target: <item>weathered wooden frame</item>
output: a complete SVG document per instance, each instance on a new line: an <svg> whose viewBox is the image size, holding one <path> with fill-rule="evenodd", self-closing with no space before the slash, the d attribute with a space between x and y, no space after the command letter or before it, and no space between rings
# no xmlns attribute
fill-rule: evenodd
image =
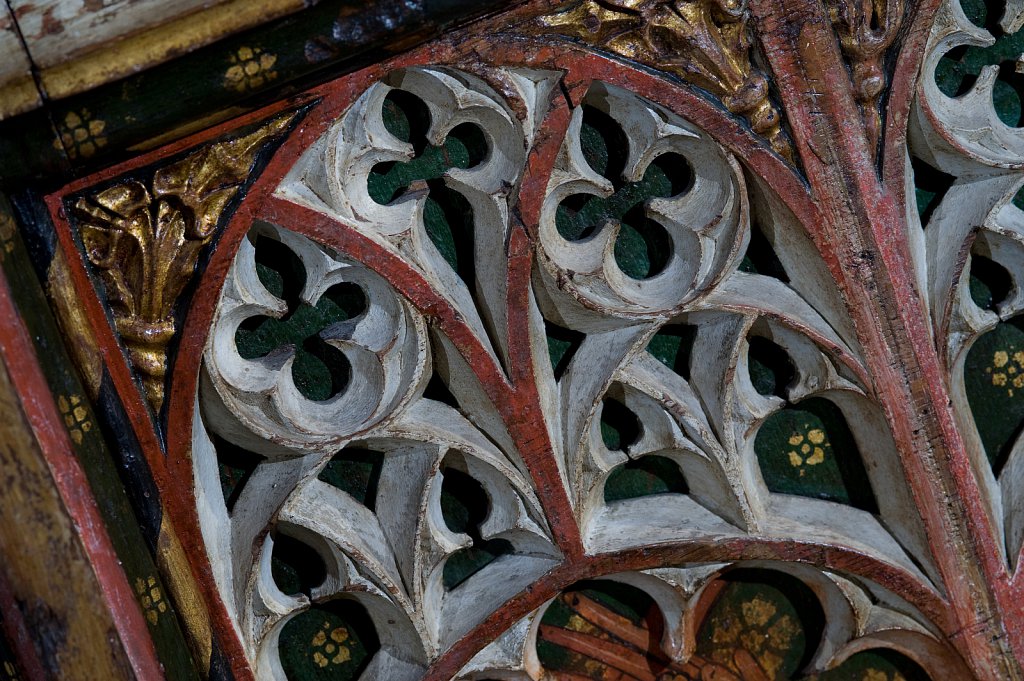
<svg viewBox="0 0 1024 681"><path fill-rule="evenodd" d="M178 602L194 599L203 604L188 623L205 670L217 647L238 679L251 674L207 569L192 488L179 482L193 478L189 456L200 363L222 286L238 246L256 218L301 229L302 234L342 251L383 274L470 359L482 351L453 308L425 286L417 272L347 225L273 195L295 162L368 87L394 69L440 64L478 72L491 63L561 71L564 91L554 97L526 163L519 210L508 244L509 348L529 347L525 297L532 269L530 246L553 164L572 114L594 79L612 83L685 117L738 157L753 174L768 180L806 230L842 295L862 349L874 396L892 432L946 595L925 587L891 566L840 547L790 541L686 541L602 555L588 555L555 464L541 453L522 452L564 562L515 597L431 663L426 679L452 679L486 643L576 581L619 572L687 563L780 560L862 575L908 600L936 624L979 679L1019 678L1024 649L1020 569L1010 570L963 432L963 403L951 396L950 375L931 325L912 250L913 229L907 214L907 134L929 35L941 2L929 0L909 6L893 50L877 149L842 46L822 2L750 0L751 19L788 125L798 165L791 165L713 95L659 72L586 47L515 27L560 4L547 0L527 4L412 51L70 183L47 195L46 204L84 318L75 331L90 340L120 399L160 495L163 514L157 561ZM239 202L196 281L196 292L178 334L180 345L168 384L165 445L110 321L68 219L68 198L286 112L302 116ZM512 357L513 386L497 375L484 379L484 388L523 442L538 439L541 427L528 357ZM122 596L104 598L126 629L120 634L138 676L155 661L143 642L137 651L126 644L141 640L142 620ZM3 348L6 365L25 404L41 389L30 365L14 358L30 354L24 334L12 333ZM95 563L95 571L123 593L116 566ZM39 440L60 418L47 406L36 427ZM54 470L67 446L58 444L42 454ZM89 511L67 504L72 517L82 526Z"/></svg>

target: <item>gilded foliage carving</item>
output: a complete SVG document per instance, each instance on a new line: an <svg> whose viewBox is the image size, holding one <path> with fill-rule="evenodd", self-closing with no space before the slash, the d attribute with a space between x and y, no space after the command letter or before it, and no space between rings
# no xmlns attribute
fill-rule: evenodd
<svg viewBox="0 0 1024 681"><path fill-rule="evenodd" d="M537 33L559 33L651 66L666 70L703 89L720 99L729 111L748 120L753 130L767 139L775 151L790 160L793 154L791 143L781 126L781 115L769 97L768 81L753 59L749 14L745 0L583 0L570 8L537 19L533 28Z"/></svg>
<svg viewBox="0 0 1024 681"><path fill-rule="evenodd" d="M175 333L174 309L177 300L192 277L200 252L214 236L227 207L249 176L258 152L271 140L283 134L294 116L284 115L243 137L209 145L153 172L149 179L126 179L100 191L78 198L71 210L78 223L87 258L101 278L117 330L128 351L131 363L140 376L149 402L158 411L164 400L164 378L167 367L167 347Z"/></svg>

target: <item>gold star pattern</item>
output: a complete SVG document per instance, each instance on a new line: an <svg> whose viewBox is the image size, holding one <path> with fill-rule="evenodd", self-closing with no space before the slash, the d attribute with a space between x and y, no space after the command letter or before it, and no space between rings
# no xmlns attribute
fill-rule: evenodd
<svg viewBox="0 0 1024 681"><path fill-rule="evenodd" d="M67 396L62 395L58 397L58 406L64 418L65 424L73 441L77 444L81 444L84 438L84 434L90 432L93 426L86 407L78 394Z"/></svg>
<svg viewBox="0 0 1024 681"><path fill-rule="evenodd" d="M273 69L278 56L264 51L258 47L252 48L243 46L228 58L231 64L225 74L225 85L239 92L258 89L267 82L275 79L278 75Z"/></svg>
<svg viewBox="0 0 1024 681"><path fill-rule="evenodd" d="M713 661L739 673L735 665L735 651L740 648L748 651L770 678L776 678L783 664L785 655L800 631L800 625L788 614L779 615L777 606L769 600L758 596L739 604L731 603L725 610L714 617L711 638L712 648L710 656Z"/></svg>
<svg viewBox="0 0 1024 681"><path fill-rule="evenodd" d="M344 627L336 627L331 629L330 622L325 621L320 629L314 636L311 642L314 649L313 660L318 667L324 668L330 665L339 665L351 660L351 650L344 644L349 638L349 631Z"/></svg>
<svg viewBox="0 0 1024 681"><path fill-rule="evenodd" d="M135 582L135 588L148 621L155 626L159 620L159 615L167 611L167 604L158 585L155 576L151 576L146 580L138 577Z"/></svg>
<svg viewBox="0 0 1024 681"><path fill-rule="evenodd" d="M1006 387L1007 397L1013 397L1016 391L1024 387L1024 351L1017 350L1011 345L1008 350L999 350L994 352L991 365L984 370L991 376L992 385L998 387Z"/></svg>
<svg viewBox="0 0 1024 681"><path fill-rule="evenodd" d="M107 144L107 139L103 134L106 127L105 121L93 117L86 108L78 112L72 111L68 112L58 127L59 138L53 141L53 146L59 151L64 150L72 160L78 158L88 158L94 155L98 149Z"/></svg>
<svg viewBox="0 0 1024 681"><path fill-rule="evenodd" d="M806 466L814 466L824 462L827 450L831 448L824 431L819 428L809 429L804 433L794 432L788 440L789 445L794 448L787 453L791 466L800 469L799 473L802 477L806 471ZM809 424L804 424L804 429L808 428Z"/></svg>

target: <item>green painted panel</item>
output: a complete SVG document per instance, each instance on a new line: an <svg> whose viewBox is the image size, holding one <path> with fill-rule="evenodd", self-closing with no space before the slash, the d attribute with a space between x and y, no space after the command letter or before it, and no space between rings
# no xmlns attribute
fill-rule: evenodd
<svg viewBox="0 0 1024 681"><path fill-rule="evenodd" d="M997 473L1001 470L1019 433L1024 417L1024 319L1017 318L1008 323L1003 323L979 338L968 353L965 363L965 388L970 407L989 461Z"/></svg>
<svg viewBox="0 0 1024 681"><path fill-rule="evenodd" d="M651 339L648 344L647 351L662 363L686 380L690 379L690 364L694 342L696 338L696 326L684 324L669 324L662 327Z"/></svg>
<svg viewBox="0 0 1024 681"><path fill-rule="evenodd" d="M319 479L340 489L350 495L371 510L375 510L378 485L383 465L384 453L352 447L342 450L329 461L319 475Z"/></svg>
<svg viewBox="0 0 1024 681"><path fill-rule="evenodd" d="M551 364L555 379L560 379L569 366L573 358L585 339L586 335L557 325L545 319L545 332Z"/></svg>
<svg viewBox="0 0 1024 681"><path fill-rule="evenodd" d="M323 560L315 550L299 540L278 531L274 539L274 544L271 565L272 576L275 583L282 592L289 595L305 594L309 596L312 590L323 583L328 573Z"/></svg>
<svg viewBox="0 0 1024 681"><path fill-rule="evenodd" d="M323 0L295 14L230 37L155 67L84 93L47 104L45 108L0 123L0 180L19 180L65 174L68 168L95 168L132 155L135 148L173 139L241 112L251 110L303 89L404 51L450 27L503 4L497 0Z"/></svg>
<svg viewBox="0 0 1024 681"><path fill-rule="evenodd" d="M282 666L289 681L352 681L357 679L380 646L376 631L365 609L353 600L339 599L315 606L291 619L280 632L279 647Z"/></svg>
<svg viewBox="0 0 1024 681"><path fill-rule="evenodd" d="M611 472L605 483L604 494L605 503L666 493L687 494L689 489L686 481L677 463L668 458L654 455L648 455L621 465Z"/></svg>
<svg viewBox="0 0 1024 681"><path fill-rule="evenodd" d="M836 405L824 398L810 398L776 412L763 423L755 439L755 449L766 486L773 492L818 498L852 505L861 509L876 512L877 506L855 442L843 415Z"/></svg>
<svg viewBox="0 0 1024 681"><path fill-rule="evenodd" d="M638 441L642 435L642 426L637 416L620 401L611 397L607 397L603 400L599 424L602 438L605 445L610 451L621 451L628 452L631 445Z"/></svg>
<svg viewBox="0 0 1024 681"><path fill-rule="evenodd" d="M825 615L816 595L805 583L783 572L760 569L733 569L721 578L720 589L698 630L695 655L688 660L685 674L671 669L668 657L661 651L664 623L660 610L648 595L635 587L602 579L578 583L550 603L542 619L536 652L543 667L552 674L564 673L596 681L635 677L629 674L631 663L653 678L722 678L728 673L745 679L755 666L765 678L774 680L801 679L808 681L923 681L928 678L916 664L896 652L877 648L861 652L834 669L818 676L805 671L825 631ZM559 642L573 637L575 643ZM627 637L626 627L634 629Z"/></svg>
<svg viewBox="0 0 1024 681"><path fill-rule="evenodd" d="M737 673L736 654L739 649L748 652L770 679L788 679L796 677L809 661L818 645L824 629L824 614L816 596L804 583L784 573L765 570L737 570L726 575L726 585L709 611L698 633L697 648L698 654Z"/></svg>
<svg viewBox="0 0 1024 681"><path fill-rule="evenodd" d="M918 665L902 654L886 649L876 649L853 655L837 668L812 678L821 681L928 681L929 677Z"/></svg>
<svg viewBox="0 0 1024 681"><path fill-rule="evenodd" d="M785 283L789 283L789 278L782 264L767 238L755 222L752 226L747 250L739 266L740 271L767 276L778 279Z"/></svg>
<svg viewBox="0 0 1024 681"><path fill-rule="evenodd" d="M218 462L219 474L222 492L227 510L231 512L250 478L265 458L249 451L213 434L212 439Z"/></svg>

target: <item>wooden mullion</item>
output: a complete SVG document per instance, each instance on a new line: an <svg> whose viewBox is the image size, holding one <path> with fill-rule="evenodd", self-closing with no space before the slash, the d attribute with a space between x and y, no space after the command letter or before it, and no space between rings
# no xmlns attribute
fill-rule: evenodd
<svg viewBox="0 0 1024 681"><path fill-rule="evenodd" d="M0 313L6 322L0 327L0 395L6 415L0 427L0 469L5 473L4 490L0 497L0 554L6 556L0 574L34 645L34 651L48 679L157 679L165 677L141 612L88 487L86 477L72 451L70 439L47 386L25 325L14 304L6 278L0 278Z"/></svg>
<svg viewBox="0 0 1024 681"><path fill-rule="evenodd" d="M135 477L140 471L125 471L132 478L122 480L95 411L90 393L75 370L40 284L34 273L21 237L17 233L3 245L2 267L11 289L12 296L32 339L35 352L46 359L39 367L60 410L62 404L68 408L63 417L73 421L68 427L74 454L87 478L107 532L128 578L141 602L151 603L145 612L159 657L171 679L199 679L198 673L186 643L174 605L156 565L152 551L157 545L157 536L145 538L139 525L145 525L136 514L125 490L125 484L137 484ZM160 498L151 498L150 504L159 516ZM10 211L7 201L0 197L0 211ZM139 514L154 515L151 508L138 510Z"/></svg>
<svg viewBox="0 0 1024 681"><path fill-rule="evenodd" d="M772 65L812 191L822 206L823 221L807 226L841 288L861 340L878 399L891 426L908 483L925 526L932 552L961 629L954 641L982 679L1022 678L1022 671L1012 651L1023 644L1003 628L1020 619L1000 597L1007 570L966 451L953 419L948 391L926 321L927 316L913 279L913 270L905 242L893 237L906 233L902 208L878 179L859 110L825 9L818 0L757 0L751 3L768 58Z"/></svg>

